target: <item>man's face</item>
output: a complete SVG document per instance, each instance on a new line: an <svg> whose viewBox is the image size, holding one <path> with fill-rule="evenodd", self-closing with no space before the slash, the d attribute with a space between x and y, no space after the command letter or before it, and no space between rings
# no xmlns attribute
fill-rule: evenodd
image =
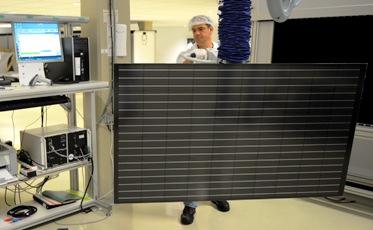
<svg viewBox="0 0 373 230"><path fill-rule="evenodd" d="M196 25L192 27L193 36L195 41L196 41L197 45L203 43L207 41L212 41L212 37L213 29L212 27L207 25L208 24L199 24L201 25Z"/></svg>

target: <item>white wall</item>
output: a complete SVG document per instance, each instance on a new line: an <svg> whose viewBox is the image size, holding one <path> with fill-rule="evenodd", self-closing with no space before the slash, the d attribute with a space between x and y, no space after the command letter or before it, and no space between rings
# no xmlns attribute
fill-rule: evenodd
<svg viewBox="0 0 373 230"><path fill-rule="evenodd" d="M188 28L180 26L182 27L153 27L153 29L157 31L156 38L156 63L176 63L176 59L179 53L186 49L187 45L187 38L192 37L192 34L188 30Z"/></svg>

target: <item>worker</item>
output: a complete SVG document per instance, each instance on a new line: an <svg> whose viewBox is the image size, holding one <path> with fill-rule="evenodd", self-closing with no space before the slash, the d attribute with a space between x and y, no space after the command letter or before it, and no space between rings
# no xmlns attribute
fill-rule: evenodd
<svg viewBox="0 0 373 230"><path fill-rule="evenodd" d="M177 61L179 63L189 64L193 63L193 61L187 59L192 56L195 59L206 60L217 60L218 48L218 44L212 40L213 33L214 29L214 25L211 19L204 15L199 15L192 18L189 23L189 29L193 32L193 36L195 41L193 47L183 52L178 56ZM180 220L182 224L187 225L193 223L195 212L196 214L197 202L195 201L185 201L184 204L185 206L181 215ZM218 210L222 212L228 212L230 209L229 203L225 200L215 200L211 202L215 204ZM199 63L196 60L194 63Z"/></svg>
<svg viewBox="0 0 373 230"><path fill-rule="evenodd" d="M199 15L192 18L189 23L189 28L193 33L193 37L195 42L191 48L185 51L180 53L177 59L177 63L191 64L194 62L187 59L190 57L200 60L196 63L206 63L205 60L213 61L217 62L218 48L218 44L212 40L213 33L214 27L212 20L208 17L203 15Z"/></svg>

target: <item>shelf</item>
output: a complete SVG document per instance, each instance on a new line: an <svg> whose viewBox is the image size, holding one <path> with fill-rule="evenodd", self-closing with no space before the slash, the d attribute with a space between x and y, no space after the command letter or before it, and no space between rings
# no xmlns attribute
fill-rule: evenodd
<svg viewBox="0 0 373 230"><path fill-rule="evenodd" d="M54 208L50 209L47 209L35 201L27 202L22 205L29 205L34 206L38 209L36 213L30 217L26 218L14 223L10 223L0 220L0 229L4 230L7 229L24 229L41 224L42 224L55 219L61 217L71 214L80 210L80 199L74 203ZM83 204L83 208L91 207L95 205L95 203L92 199L91 201L85 201ZM1 214L6 214L7 209L8 210L12 208L7 206L5 211L3 206L1 210ZM6 216L1 216L2 219Z"/></svg>
<svg viewBox="0 0 373 230"><path fill-rule="evenodd" d="M4 184L0 184L0 188L13 185L20 183L24 182L22 181L27 181L33 179L35 179L49 175L55 174L66 171L67 170L71 170L79 168L83 166L89 165L91 163L87 160L83 161L77 162L75 162L60 166L55 167L50 169L45 170L41 170L37 172L37 176L29 178L22 175L18 176L18 180L14 181Z"/></svg>
<svg viewBox="0 0 373 230"><path fill-rule="evenodd" d="M59 16L40 15L22 14L0 14L0 23L5 23L18 22L22 21L23 22L40 22L38 21L45 22L50 22L69 23L74 23L78 24L87 23L89 22L89 18L87 17Z"/></svg>
<svg viewBox="0 0 373 230"><path fill-rule="evenodd" d="M109 89L109 83L101 81L87 81L70 84L54 84L51 86L21 86L17 83L14 83L10 86L0 87L0 102L4 102L4 104L13 103L18 100L30 99L31 104L39 105L35 99L43 100L47 97L64 95L70 98L69 106L65 108L68 112L68 126L76 126L76 103L74 94L79 93L84 93L84 111L85 113L84 126L91 130L92 145L91 150L95 168L97 168L96 121L96 91ZM45 208L37 202L34 201L21 204L34 206L39 209L34 215L14 223L8 223L4 222L0 219L0 229L23 229L30 228L61 217L72 214L80 210L80 201L71 204L49 209ZM10 24L13 22L56 22L63 26L62 30L65 35L73 35L73 27L82 25L89 22L89 17L52 16L40 15L16 14L6 14L0 13L0 24ZM91 163L86 161L71 163L45 170L39 171L37 176L30 178L19 175L17 181L15 181L0 185L0 188L12 185L33 179L55 174L66 171L75 170L70 172L70 190L79 190L79 171L75 169L82 167L89 167ZM88 193L94 200L85 201L83 205L85 208L94 206L101 203L96 201L98 194L99 183L97 169L92 174L92 179L95 183L91 184L91 188ZM0 204L0 218L5 216L10 207ZM7 36L12 34L12 29L10 26L5 28L0 29L0 33ZM66 186L68 190L68 184Z"/></svg>
<svg viewBox="0 0 373 230"><path fill-rule="evenodd" d="M85 81L87 82L82 82L70 84L55 84L51 86L24 86L14 85L7 87L4 89L0 89L0 101L5 101L25 99L32 98L43 97L57 95L70 94L82 92L94 91L103 89L107 89L109 86L108 82L98 81Z"/></svg>

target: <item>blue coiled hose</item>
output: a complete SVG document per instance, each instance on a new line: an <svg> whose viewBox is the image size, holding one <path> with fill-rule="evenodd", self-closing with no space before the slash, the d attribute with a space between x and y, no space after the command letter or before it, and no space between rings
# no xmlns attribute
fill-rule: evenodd
<svg viewBox="0 0 373 230"><path fill-rule="evenodd" d="M251 0L219 0L219 35L220 45L218 49L218 57L221 63L244 63L248 61L250 54L250 47L251 25Z"/></svg>

